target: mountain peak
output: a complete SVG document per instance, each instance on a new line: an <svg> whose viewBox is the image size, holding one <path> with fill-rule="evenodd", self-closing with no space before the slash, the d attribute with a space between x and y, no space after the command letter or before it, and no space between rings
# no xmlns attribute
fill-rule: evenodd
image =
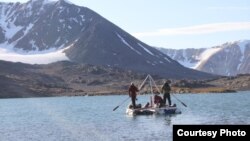
<svg viewBox="0 0 250 141"><path fill-rule="evenodd" d="M31 0L26 3L31 3L32 5L35 4L44 4L42 5L51 4L57 3L62 4L73 4L73 3L67 0Z"/></svg>
<svg viewBox="0 0 250 141"><path fill-rule="evenodd" d="M46 4L50 3L54 3L59 0L31 0L26 3L29 3L34 4L35 3Z"/></svg>
<svg viewBox="0 0 250 141"><path fill-rule="evenodd" d="M71 61L88 64L114 67L141 72L160 75L171 78L195 78L193 79L212 77L211 75L188 69L182 66L177 62L173 60L166 55L154 48L140 41L125 31L93 11L87 8L75 5L66 0L30 0L29 3L6 5L0 6L0 11L4 11L1 16L0 25L0 49L3 48L16 51L17 48L26 52L35 52L37 56L44 51L60 51L61 49L65 49L63 58L69 59Z"/></svg>
<svg viewBox="0 0 250 141"><path fill-rule="evenodd" d="M67 0L59 0L60 2L69 4L73 4L73 3Z"/></svg>

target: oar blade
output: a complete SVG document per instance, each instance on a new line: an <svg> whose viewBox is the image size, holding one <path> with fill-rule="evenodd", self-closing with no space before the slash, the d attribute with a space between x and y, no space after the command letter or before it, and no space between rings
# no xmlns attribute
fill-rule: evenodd
<svg viewBox="0 0 250 141"><path fill-rule="evenodd" d="M120 106L118 106L114 108L113 111L114 111Z"/></svg>
<svg viewBox="0 0 250 141"><path fill-rule="evenodd" d="M183 106L187 107L187 105L185 103L181 102Z"/></svg>
<svg viewBox="0 0 250 141"><path fill-rule="evenodd" d="M183 102L177 98L177 97L172 94L171 94L174 98L180 102L184 107L187 107L187 105Z"/></svg>

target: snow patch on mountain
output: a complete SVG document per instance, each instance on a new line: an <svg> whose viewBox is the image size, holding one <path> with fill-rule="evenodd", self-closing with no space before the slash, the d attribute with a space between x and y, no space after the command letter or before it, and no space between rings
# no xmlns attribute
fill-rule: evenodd
<svg viewBox="0 0 250 141"><path fill-rule="evenodd" d="M247 44L250 43L250 40L245 40L243 41L238 43L238 45L240 48L242 55L246 54L245 53L245 49Z"/></svg>
<svg viewBox="0 0 250 141"><path fill-rule="evenodd" d="M68 0L65 0L63 1L69 4L74 4Z"/></svg>
<svg viewBox="0 0 250 141"><path fill-rule="evenodd" d="M69 60L69 58L65 55L64 51L69 48L70 47L68 47L61 49L56 50L55 48L52 48L48 50L41 51L35 50L37 51L32 51L26 52L22 50L18 49L14 49L14 48L10 46L12 45L2 44L0 46L0 60L2 60L14 62L19 62L31 64L46 64L55 62L60 61ZM34 44L33 42L32 44ZM9 47L6 47L7 46Z"/></svg>
<svg viewBox="0 0 250 141"><path fill-rule="evenodd" d="M12 38L15 34L23 28L22 26L17 26L12 22L16 20L12 20L10 22L7 16L5 15L6 7L2 7L1 9L2 9L0 16L0 24L2 28L4 31L5 35L8 39ZM7 21L4 20L8 19Z"/></svg>
<svg viewBox="0 0 250 141"><path fill-rule="evenodd" d="M34 25L35 24L29 24L28 28L27 26L24 32L24 36L31 30Z"/></svg>
<svg viewBox="0 0 250 141"><path fill-rule="evenodd" d="M250 40L243 40L245 41L238 42L238 46L240 47L241 53L242 55L240 59L240 62L237 67L237 70L239 70L241 66L245 56L245 50L248 43L250 43Z"/></svg>
<svg viewBox="0 0 250 141"><path fill-rule="evenodd" d="M186 59L182 61L178 61L180 64L186 67L191 68L195 68L197 64L196 62L192 63L188 60Z"/></svg>
<svg viewBox="0 0 250 141"><path fill-rule="evenodd" d="M137 54L142 55L142 54L131 46L122 36L117 33L116 34L125 45L129 47L129 48L137 53Z"/></svg>
<svg viewBox="0 0 250 141"><path fill-rule="evenodd" d="M194 69L197 69L201 64L205 62L212 56L221 50L223 49L221 48L211 48L206 50L199 56L199 60L200 60L194 67Z"/></svg>
<svg viewBox="0 0 250 141"><path fill-rule="evenodd" d="M43 3L44 5L54 3L59 0L44 0Z"/></svg>
<svg viewBox="0 0 250 141"><path fill-rule="evenodd" d="M192 61L188 59L188 56L186 52L184 51L183 50L182 55L184 59L179 61L179 63L186 67L190 68L194 68L197 64L196 62L190 62ZM176 51L174 55L176 56L176 54L177 56Z"/></svg>
<svg viewBox="0 0 250 141"><path fill-rule="evenodd" d="M36 3L42 1L43 3L43 5L54 3L60 0L31 0L31 4ZM65 1L67 0L63 0Z"/></svg>
<svg viewBox="0 0 250 141"><path fill-rule="evenodd" d="M137 43L138 45L142 47L145 51L154 56L154 54L142 45L139 43Z"/></svg>
<svg viewBox="0 0 250 141"><path fill-rule="evenodd" d="M165 60L171 63L171 61L166 57L164 57Z"/></svg>

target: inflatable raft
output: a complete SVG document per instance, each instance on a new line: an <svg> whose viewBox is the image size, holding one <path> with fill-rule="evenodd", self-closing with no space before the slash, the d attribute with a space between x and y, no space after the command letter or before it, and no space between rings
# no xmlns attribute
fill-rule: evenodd
<svg viewBox="0 0 250 141"><path fill-rule="evenodd" d="M177 108L176 104L174 104L170 106L160 102L160 103L155 101L156 95L161 94L161 92L153 79L150 75L147 75L147 76L142 83L139 88L139 93L142 93L140 92L143 88L145 89L149 88L150 89L150 93L148 93L150 96L149 102L144 106L142 108L141 104L136 105L136 109L135 107L134 109L132 105L129 105L126 109L126 114L131 115L151 115L155 114L156 115L160 115L179 114L181 113L180 109ZM186 107L186 105L174 96L174 97ZM118 105L113 111L119 107ZM148 87L145 86L147 83Z"/></svg>
<svg viewBox="0 0 250 141"><path fill-rule="evenodd" d="M176 106L172 106L156 107L152 107L142 108L138 108L134 109L130 107L132 106L129 106L126 110L126 114L129 115L133 116L136 115L154 115L152 114L159 115L165 115L176 114L180 114L181 112Z"/></svg>

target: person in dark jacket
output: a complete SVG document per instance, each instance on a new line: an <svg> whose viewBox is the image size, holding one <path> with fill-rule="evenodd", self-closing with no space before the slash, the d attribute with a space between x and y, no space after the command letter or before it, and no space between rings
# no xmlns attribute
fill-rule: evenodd
<svg viewBox="0 0 250 141"><path fill-rule="evenodd" d="M136 106L136 101L135 103L136 99L136 92L138 92L139 91L137 87L135 86L133 82L132 82L129 88L129 96L131 97L132 105L135 110Z"/></svg>
<svg viewBox="0 0 250 141"><path fill-rule="evenodd" d="M166 99L168 99L168 103L170 107L171 106L171 102L170 93L171 89L169 83L170 85L170 80L166 80L168 81L165 81L164 85L162 87L163 98L163 102L166 106Z"/></svg>

